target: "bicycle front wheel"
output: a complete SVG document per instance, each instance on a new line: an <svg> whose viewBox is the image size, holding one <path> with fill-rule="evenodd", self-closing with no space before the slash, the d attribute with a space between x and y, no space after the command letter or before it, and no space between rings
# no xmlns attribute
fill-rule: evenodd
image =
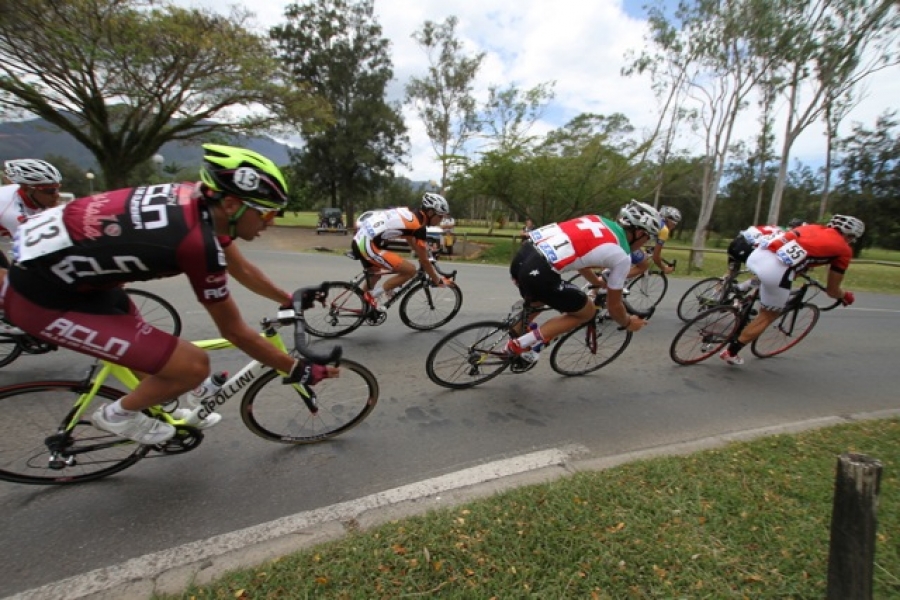
<svg viewBox="0 0 900 600"><path fill-rule="evenodd" d="M683 321L687 322L706 310L725 303L725 283L721 278L711 277L697 282L687 290L680 300L677 307L677 315Z"/></svg>
<svg viewBox="0 0 900 600"><path fill-rule="evenodd" d="M813 304L805 303L788 311L778 317L751 345L751 352L759 358L768 358L782 353L796 345L805 338L817 323L819 316L819 308Z"/></svg>
<svg viewBox="0 0 900 600"><path fill-rule="evenodd" d="M86 413L70 431L60 431L62 423L66 423L78 397L84 392L84 383L80 381L43 381L11 386L0 389L0 480L23 484L62 485L96 480L113 474L132 466L146 455L150 448L94 428ZM104 386L97 391L96 397L113 401L125 394L121 391Z"/></svg>
<svg viewBox="0 0 900 600"><path fill-rule="evenodd" d="M307 331L311 334L319 337L330 338L344 335L360 327L370 308L363 296L363 292L356 286L348 282L328 282L326 297L320 301L316 301L313 307L304 310Z"/></svg>
<svg viewBox="0 0 900 600"><path fill-rule="evenodd" d="M563 375L574 376L586 374L597 370L611 362L621 354L630 343L633 333L621 328L608 314L565 334L555 345L550 356L550 364L554 371Z"/></svg>
<svg viewBox="0 0 900 600"><path fill-rule="evenodd" d="M455 317L461 308L463 299L461 290L456 286L445 286L433 287L426 283L420 283L411 288L403 297L399 309L399 314L402 321L407 326L417 330L432 330L446 324Z"/></svg>
<svg viewBox="0 0 900 600"><path fill-rule="evenodd" d="M125 287L125 291L140 313L144 321L156 328L175 336L179 336L182 329L182 322L179 314L172 304L155 294L143 290Z"/></svg>
<svg viewBox="0 0 900 600"><path fill-rule="evenodd" d="M677 333L670 346L670 356L677 364L690 365L703 361L721 350L737 333L741 318L737 309L727 306L720 306L702 313L684 325L681 330Z"/></svg>
<svg viewBox="0 0 900 600"><path fill-rule="evenodd" d="M627 295L623 298L631 313L645 313L660 303L667 290L668 284L666 275L660 272L653 271L644 273L627 283L625 287Z"/></svg>
<svg viewBox="0 0 900 600"><path fill-rule="evenodd" d="M509 366L510 361L505 351L509 336L507 323L497 321L484 321L466 325L448 334L433 347L426 360L426 371L429 378L438 385L453 389L463 389L473 387L494 378Z"/></svg>
<svg viewBox="0 0 900 600"><path fill-rule="evenodd" d="M287 444L308 444L320 442L337 436L357 426L370 414L377 404L379 390L376 378L366 367L354 361L343 359L340 364L341 372L339 377L324 379L310 388L303 389L299 386L282 384L282 376L274 370L264 373L247 391L241 400L240 413L244 424L255 434L266 440ZM308 397L306 389L311 389L315 396Z"/></svg>

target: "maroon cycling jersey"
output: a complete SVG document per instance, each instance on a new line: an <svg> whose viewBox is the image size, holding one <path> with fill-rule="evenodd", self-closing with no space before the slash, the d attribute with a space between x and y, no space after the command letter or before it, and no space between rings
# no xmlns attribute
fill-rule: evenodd
<svg viewBox="0 0 900 600"><path fill-rule="evenodd" d="M188 278L199 301L205 304L218 302L228 297L226 262L222 246L231 240L217 238L209 208L195 192L195 184L163 184L111 191L72 201L67 205L44 211L22 224L13 250L17 261L10 272L10 281L15 289L35 303L49 307L61 307L72 301L69 294L108 289L125 283L168 277L184 273Z"/></svg>

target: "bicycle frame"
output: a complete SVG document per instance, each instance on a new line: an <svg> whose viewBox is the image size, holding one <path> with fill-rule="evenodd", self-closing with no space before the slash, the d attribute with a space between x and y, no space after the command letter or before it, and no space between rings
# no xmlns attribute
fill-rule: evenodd
<svg viewBox="0 0 900 600"><path fill-rule="evenodd" d="M395 289L393 295L381 304L385 309L389 308L404 296L405 293L415 285L421 282L427 282L428 276L423 267L419 265L415 275ZM396 274L396 271L380 267L367 267L351 281L352 285L367 293L370 288L370 277L382 277ZM455 280L457 272L453 271L449 273L441 270L435 260L430 257L432 263L439 274L452 280Z"/></svg>
<svg viewBox="0 0 900 600"><path fill-rule="evenodd" d="M85 378L85 384L91 386L77 398L72 414L67 417L68 421L63 425L62 430L70 431L84 414L100 389L110 377L115 378L129 390L134 390L141 381L130 368L99 359L93 364ZM198 415L201 420L215 412L229 400L244 389L270 368L256 360L252 360L226 381L215 395L202 401ZM220 338L191 342L196 346L206 351L230 349L235 347L232 343ZM186 419L175 419L160 404L146 410L153 416L175 426L187 426ZM268 326L261 334L274 346L283 352L288 351L281 335L274 328L274 323L263 321ZM314 409L314 400L303 385L292 384L310 408ZM123 440L115 443L134 443Z"/></svg>

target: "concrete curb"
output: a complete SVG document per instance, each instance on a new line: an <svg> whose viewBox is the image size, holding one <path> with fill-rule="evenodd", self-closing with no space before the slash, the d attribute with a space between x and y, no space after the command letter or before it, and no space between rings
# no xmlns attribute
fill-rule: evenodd
<svg viewBox="0 0 900 600"><path fill-rule="evenodd" d="M288 554L339 538L351 531L364 530L391 521L489 496L508 489L555 480L575 472L603 470L634 461L661 456L682 455L766 436L794 433L857 421L899 417L900 409L821 418L769 427L729 433L607 457L580 459L587 450L578 446L545 450L497 461L331 506L292 515L266 523L150 554L9 596L4 600L89 600L117 600L123 598L149 598L154 594L179 594L190 584L204 585L233 570L255 566Z"/></svg>

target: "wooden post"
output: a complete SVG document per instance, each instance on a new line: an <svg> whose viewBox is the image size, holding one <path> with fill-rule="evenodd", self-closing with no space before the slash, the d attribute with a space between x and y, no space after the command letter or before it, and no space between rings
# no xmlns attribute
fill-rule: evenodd
<svg viewBox="0 0 900 600"><path fill-rule="evenodd" d="M845 453L838 458L834 491L829 558L827 600L871 600L873 596L873 580L875 545L877 522L877 505L882 469L880 461L859 454Z"/></svg>

